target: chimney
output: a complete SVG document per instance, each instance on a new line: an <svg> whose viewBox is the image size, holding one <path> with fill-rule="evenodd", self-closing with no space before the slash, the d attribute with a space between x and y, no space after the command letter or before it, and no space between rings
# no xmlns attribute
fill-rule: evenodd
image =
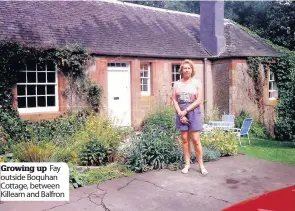
<svg viewBox="0 0 295 211"><path fill-rule="evenodd" d="M213 56L217 56L218 55L222 52L225 47L226 41L224 35L224 1L217 0L219 1L201 1L200 4L200 35L201 43L206 50Z"/></svg>

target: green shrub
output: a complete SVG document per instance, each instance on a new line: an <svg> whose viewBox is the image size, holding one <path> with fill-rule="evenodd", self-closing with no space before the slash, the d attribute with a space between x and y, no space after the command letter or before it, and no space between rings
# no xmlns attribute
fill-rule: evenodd
<svg viewBox="0 0 295 211"><path fill-rule="evenodd" d="M8 135L7 135L4 130L0 125L0 155L5 154L5 150L6 152L9 147L8 142L7 144L7 139Z"/></svg>
<svg viewBox="0 0 295 211"><path fill-rule="evenodd" d="M129 169L136 172L143 172L155 169L160 169L167 168L171 170L176 170L182 168L184 163L182 144L177 141L177 138L181 133L175 129L175 113L174 109L168 106L159 106L147 115L142 125L142 134L139 136L135 136L131 138L129 143L122 147L119 152L119 158L121 163L126 164ZM217 150L205 148L204 160L208 161L215 160L221 155Z"/></svg>
<svg viewBox="0 0 295 211"><path fill-rule="evenodd" d="M154 169L158 169L167 168L171 166L178 168L182 166L183 162L183 158L181 148L177 146L175 141L173 141L169 136L161 135L157 136L159 137L145 135L144 138L143 136L135 137L131 140L131 144L126 147L124 155L120 154L123 156L125 155L124 160L127 167L133 171L138 172L145 172Z"/></svg>
<svg viewBox="0 0 295 211"><path fill-rule="evenodd" d="M211 135L211 133L201 133L201 142L204 147L207 147L211 149L214 149L220 152L221 156L232 155L236 155L238 152L238 137L233 133L224 131L220 129L214 129L214 131Z"/></svg>
<svg viewBox="0 0 295 211"><path fill-rule="evenodd" d="M278 100L277 109L276 107L277 116L275 124L275 135L277 140L284 141L295 141L295 111L294 107L295 103L295 55L294 51L286 51L284 56L275 59L276 62L272 62L270 66L270 70L275 74L275 80L277 84L279 97Z"/></svg>
<svg viewBox="0 0 295 211"><path fill-rule="evenodd" d="M92 184L98 184L104 181L116 178L119 178L129 176L133 174L126 166L124 166L116 164L93 169L82 169L75 166L71 164L69 164L70 174L70 187L73 188L77 188Z"/></svg>
<svg viewBox="0 0 295 211"><path fill-rule="evenodd" d="M16 144L12 146L12 152L14 156L14 158L20 161L21 162L47 162L51 161L51 159L56 151L58 150L58 148L55 144L48 142L41 142L37 143L33 141L24 141L26 142L21 142Z"/></svg>
<svg viewBox="0 0 295 211"><path fill-rule="evenodd" d="M86 143L92 140L99 140L104 147L109 152L113 152L113 157L115 157L115 155L121 141L128 136L129 131L131 134L131 131L125 128L121 128L116 126L116 124L115 120L111 119L107 116L103 114L101 115L91 114L87 119L84 126L71 137L70 139L75 142L82 141Z"/></svg>
<svg viewBox="0 0 295 211"><path fill-rule="evenodd" d="M73 188L78 188L84 186L88 184L88 177L87 172L79 171L76 166L69 164L69 179L70 187Z"/></svg>
<svg viewBox="0 0 295 211"><path fill-rule="evenodd" d="M102 145L102 143L96 140L92 140L85 145L84 148L79 154L80 161L82 165L91 166L95 166L104 165L107 161L107 152L106 148Z"/></svg>
<svg viewBox="0 0 295 211"><path fill-rule="evenodd" d="M61 145L63 144L66 145L68 138L72 136L75 132L81 129L85 122L89 113L86 110L75 113L71 115L67 114L63 117L52 120L44 120L37 122L26 121L19 118L18 114L13 110L6 110L1 112L0 113L0 124L4 131L6 135L6 139L8 146L12 145L19 142L35 140L40 141L46 141L50 140L56 144Z"/></svg>
<svg viewBox="0 0 295 211"><path fill-rule="evenodd" d="M150 126L153 126L161 130L171 131L175 131L175 111L173 107L169 106L157 106L152 109L144 119L142 125L143 131L147 129L153 128Z"/></svg>
<svg viewBox="0 0 295 211"><path fill-rule="evenodd" d="M221 153L217 150L213 148L203 147L203 160L204 162L208 162L212 161L219 160L221 156Z"/></svg>

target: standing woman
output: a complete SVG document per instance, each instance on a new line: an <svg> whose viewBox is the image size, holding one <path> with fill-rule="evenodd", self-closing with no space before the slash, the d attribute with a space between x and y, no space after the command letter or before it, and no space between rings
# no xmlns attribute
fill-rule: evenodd
<svg viewBox="0 0 295 211"><path fill-rule="evenodd" d="M203 128L202 121L200 106L203 100L203 92L202 83L200 79L193 78L195 74L193 63L189 60L185 60L180 67L180 71L182 78L174 83L173 90L172 98L174 107L176 111L176 126L181 132L185 162L185 166L182 170L182 173L188 173L190 166L190 136L193 143L196 155L201 172L202 175L206 175L209 173L204 166L202 152L202 146L200 140L200 132Z"/></svg>

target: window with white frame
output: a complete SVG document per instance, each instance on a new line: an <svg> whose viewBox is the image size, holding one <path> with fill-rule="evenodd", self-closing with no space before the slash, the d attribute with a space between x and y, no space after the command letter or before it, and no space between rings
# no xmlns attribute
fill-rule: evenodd
<svg viewBox="0 0 295 211"><path fill-rule="evenodd" d="M274 72L273 74L270 70L269 75L269 99L274 100L272 99L277 99L278 97L278 90L276 82L275 83Z"/></svg>
<svg viewBox="0 0 295 211"><path fill-rule="evenodd" d="M150 78L151 74L150 76L150 64L148 63L144 63L146 64L141 64L140 66L140 70L141 92L142 95L150 95L151 91Z"/></svg>
<svg viewBox="0 0 295 211"><path fill-rule="evenodd" d="M25 64L15 67L19 69L17 79L17 93L18 109L20 113L42 112L53 111L58 111L58 97L57 74L57 70L56 66L54 62L50 60L44 61L39 61L31 60Z"/></svg>
<svg viewBox="0 0 295 211"><path fill-rule="evenodd" d="M173 64L172 67L172 86L173 86L175 81L177 81L181 79L180 69L180 65Z"/></svg>

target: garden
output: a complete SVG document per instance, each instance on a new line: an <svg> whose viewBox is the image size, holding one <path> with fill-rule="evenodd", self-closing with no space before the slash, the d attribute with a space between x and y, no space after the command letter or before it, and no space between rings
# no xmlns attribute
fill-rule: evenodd
<svg viewBox="0 0 295 211"><path fill-rule="evenodd" d="M131 128L123 128L115 125L115 120L110 118L106 115L89 110L85 110L74 113L69 113L54 120L44 120L37 122L33 122L22 120L17 117L16 113L5 116L1 114L2 125L6 127L1 129L1 162L67 162L70 168L70 183L73 188L99 183L103 181L148 171L162 169L177 170L182 168L184 164L181 143L179 139L179 134L175 129L173 108L169 106L162 106L154 109L146 117L143 123L141 134L137 133ZM238 146L236 136L231 134L220 131L216 131L214 135L206 134L202 134L202 140L204 147L204 162L217 160L224 156L234 155L238 153ZM193 152L190 160L192 163L197 162Z"/></svg>

